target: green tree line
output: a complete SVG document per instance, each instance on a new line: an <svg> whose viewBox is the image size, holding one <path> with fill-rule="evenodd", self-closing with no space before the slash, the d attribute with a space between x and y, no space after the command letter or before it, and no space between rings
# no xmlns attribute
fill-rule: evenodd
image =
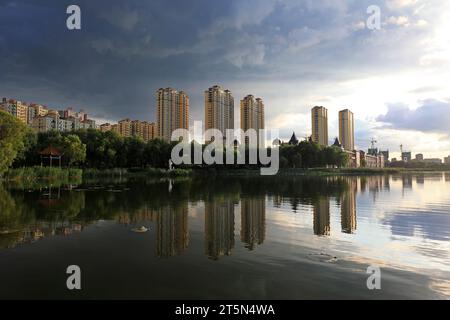
<svg viewBox="0 0 450 320"><path fill-rule="evenodd" d="M145 143L141 138L133 137L122 137L113 131L103 132L93 129L82 129L77 131L65 132L51 131L43 133L36 133L6 112L0 112L0 175L12 167L29 167L41 164L40 152L51 145L62 153L62 165L68 167L75 166L83 168L107 169L114 168L142 168L146 167L159 168L167 168L172 150L176 142L169 143L160 139L154 139ZM347 159L346 154L338 147L323 147L311 142L302 141L297 145L280 145L280 167L285 168L306 168L330 166L343 167ZM245 168L258 167L260 164L246 165L227 165L227 168ZM234 150L236 164L238 150ZM248 159L249 152L247 148L245 158ZM191 159L194 159L193 149L193 141ZM203 150L206 145L201 145ZM204 164L199 167L207 166Z"/></svg>

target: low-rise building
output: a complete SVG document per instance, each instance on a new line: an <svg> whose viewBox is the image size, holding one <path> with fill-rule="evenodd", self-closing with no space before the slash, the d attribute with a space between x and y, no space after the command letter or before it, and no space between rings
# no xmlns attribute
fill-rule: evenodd
<svg viewBox="0 0 450 320"><path fill-rule="evenodd" d="M8 99L4 98L3 97L1 105L0 103L0 108L10 114L14 117L18 119L22 122L26 124L28 124L28 105L17 100L12 99L6 100Z"/></svg>
<svg viewBox="0 0 450 320"><path fill-rule="evenodd" d="M410 162L412 159L412 153L408 151L409 152L402 152L401 157L402 155L402 161L406 162Z"/></svg>
<svg viewBox="0 0 450 320"><path fill-rule="evenodd" d="M442 163L442 159L438 158L430 158L428 159L423 159L423 161L425 164L432 165L441 165Z"/></svg>
<svg viewBox="0 0 450 320"><path fill-rule="evenodd" d="M384 168L385 164L385 162L384 155L383 155L379 153L375 155L371 155L367 154L365 156L365 167L370 168Z"/></svg>
<svg viewBox="0 0 450 320"><path fill-rule="evenodd" d="M384 167L386 167L389 163L390 155L389 150L383 150L385 151L380 151L380 154L382 154L384 158Z"/></svg>
<svg viewBox="0 0 450 320"><path fill-rule="evenodd" d="M450 165L450 154L449 156L444 158L444 164L449 165Z"/></svg>
<svg viewBox="0 0 450 320"><path fill-rule="evenodd" d="M112 131L116 132L122 136L127 137L135 136L140 137L146 142L157 137L157 129L156 124L144 121L125 119L116 124L107 123L97 126L95 120L88 118L88 114L82 110L76 112L70 107L64 110L55 110L49 109L45 106L34 103L28 105L17 100L4 98L0 102L0 109L7 112L29 126L37 132L45 132L50 130L65 131L74 131L82 129L98 129L104 132L108 131Z"/></svg>
<svg viewBox="0 0 450 320"><path fill-rule="evenodd" d="M77 118L72 117L68 118L61 118L59 112L57 112L50 110L47 115L43 116L38 116L33 119L31 126L35 131L40 132L46 132L51 130L55 130L65 132L72 131L80 129L86 129L95 128L95 120L89 120L81 121Z"/></svg>
<svg viewBox="0 0 450 320"><path fill-rule="evenodd" d="M381 153L374 154L370 154L360 150L348 151L343 150L348 156L347 167L354 168L366 167L369 168L384 168L386 163L385 156Z"/></svg>
<svg viewBox="0 0 450 320"><path fill-rule="evenodd" d="M34 113L36 117L39 116L43 116L47 115L48 111L47 107L46 107L42 105L33 103L34 104L30 104L29 108L30 108L34 109Z"/></svg>
<svg viewBox="0 0 450 320"><path fill-rule="evenodd" d="M347 160L347 167L352 168L359 168L361 165L360 161L361 159L360 152L358 151L351 151L343 150L347 155L348 159Z"/></svg>
<svg viewBox="0 0 450 320"><path fill-rule="evenodd" d="M106 132L111 131L112 127L113 126L109 123L105 123L101 125L100 124L99 128L101 132Z"/></svg>
<svg viewBox="0 0 450 320"><path fill-rule="evenodd" d="M91 119L87 119L87 117L86 116L82 122L81 120L81 128L86 129L97 129L95 120Z"/></svg>
<svg viewBox="0 0 450 320"><path fill-rule="evenodd" d="M37 132L46 132L52 130L56 130L57 128L57 120L54 119L56 118L45 116L38 116L33 119L31 127Z"/></svg>

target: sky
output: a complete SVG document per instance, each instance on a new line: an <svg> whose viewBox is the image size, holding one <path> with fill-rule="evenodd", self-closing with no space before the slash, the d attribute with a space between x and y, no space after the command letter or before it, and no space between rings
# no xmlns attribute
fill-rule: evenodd
<svg viewBox="0 0 450 320"><path fill-rule="evenodd" d="M426 158L450 156L450 1L444 0L208 0L70 0L0 0L0 96L43 104L56 109L71 107L85 110L100 123L128 118L155 121L157 89L170 86L187 92L190 97L190 123L204 118L203 91L216 84L232 91L235 99L235 126L239 126L239 102L247 93L263 98L265 105L266 127L279 129L282 140L288 140L293 131L300 138L311 134L310 109L317 105L328 108L330 143L338 134L338 110L349 108L355 115L356 146L363 151L369 147L371 138L375 138L380 149L389 149L393 157L398 157L400 148L424 154ZM81 8L81 30L68 30L66 26L66 8L73 3ZM367 27L367 8L372 5L380 7L380 30L372 30Z"/></svg>

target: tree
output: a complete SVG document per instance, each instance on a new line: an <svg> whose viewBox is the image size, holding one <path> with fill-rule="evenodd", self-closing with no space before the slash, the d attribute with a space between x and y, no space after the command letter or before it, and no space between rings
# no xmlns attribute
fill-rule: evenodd
<svg viewBox="0 0 450 320"><path fill-rule="evenodd" d="M16 157L13 163L13 167L23 167L29 165L34 165L38 163L38 158L36 149L37 145L37 134L31 129L27 127L26 130L23 141L24 147L18 152Z"/></svg>
<svg viewBox="0 0 450 320"><path fill-rule="evenodd" d="M131 137L126 139L125 140L125 147L127 158L127 167L142 167L144 163L143 158L144 153L145 145L144 141L140 138L136 137Z"/></svg>
<svg viewBox="0 0 450 320"><path fill-rule="evenodd" d="M36 155L42 150L50 146L57 148L61 152L63 161L69 166L70 166L76 163L83 163L86 158L86 146L81 140L78 135L71 133L63 133L56 131L50 131L43 133L39 133L35 150L33 155ZM28 162L32 162L31 158Z"/></svg>
<svg viewBox="0 0 450 320"><path fill-rule="evenodd" d="M157 168L167 168L169 160L171 157L171 152L173 145L163 140L159 139L153 139L146 144L144 152L144 156L146 165Z"/></svg>
<svg viewBox="0 0 450 320"><path fill-rule="evenodd" d="M59 147L63 155L66 160L68 165L70 166L75 163L81 163L85 161L86 157L86 145L82 143L79 137L73 134L69 134L69 135L62 137L61 142L56 145L56 147Z"/></svg>
<svg viewBox="0 0 450 320"><path fill-rule="evenodd" d="M5 112L0 110L0 175L2 175L12 164L17 155L24 147L24 137L27 129L25 125L17 119Z"/></svg>

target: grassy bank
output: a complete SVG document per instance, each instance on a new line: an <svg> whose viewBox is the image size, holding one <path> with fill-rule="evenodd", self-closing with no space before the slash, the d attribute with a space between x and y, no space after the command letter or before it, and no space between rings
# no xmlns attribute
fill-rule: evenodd
<svg viewBox="0 0 450 320"><path fill-rule="evenodd" d="M2 178L9 186L18 189L34 189L48 186L50 184L53 186L76 185L82 183L82 170L74 168L44 167L36 166L34 167L29 167L10 169Z"/></svg>
<svg viewBox="0 0 450 320"><path fill-rule="evenodd" d="M277 176L331 176L340 175L344 176L359 175L384 175L393 174L410 173L439 172L446 171L444 170L416 169L402 168L313 168L309 169L297 168L283 168L278 171ZM195 175L215 175L238 176L260 176L260 169L231 169L203 168L194 170Z"/></svg>
<svg viewBox="0 0 450 320"><path fill-rule="evenodd" d="M79 183L84 179L117 179L139 177L173 178L180 177L219 175L234 176L260 176L260 169L250 169L216 168L180 169L169 170L156 168L134 168L128 169L124 168L102 169L85 169L49 167L28 167L11 169L3 176L3 180L8 182L25 183L39 181L62 181L71 184L70 181L76 181ZM446 170L407 168L313 168L309 169L297 168L283 168L278 171L277 176L322 176L345 175L379 175L409 173L441 172Z"/></svg>
<svg viewBox="0 0 450 320"><path fill-rule="evenodd" d="M129 178L141 178L145 177L154 178L180 178L189 177L193 171L186 169L175 169L170 171L163 169L149 168L123 169L119 168L99 170L100 169L78 169L74 168L44 167L37 166L33 167L28 167L11 169L0 179L11 187L18 189L33 189L48 186L48 185L57 186L78 185L87 181L109 180L116 181L123 181Z"/></svg>
<svg viewBox="0 0 450 320"><path fill-rule="evenodd" d="M112 169L106 169L102 170L96 169L87 169L83 170L83 177L91 179L106 178L117 178L140 177L186 177L190 175L192 171L188 169L178 169L170 170L154 168L134 168L130 169L118 168Z"/></svg>
<svg viewBox="0 0 450 320"><path fill-rule="evenodd" d="M12 181L23 180L27 181L38 180L51 180L53 179L60 180L72 178L82 178L82 169L70 168L48 167L33 166L35 167L25 167L21 168L11 169L4 175L4 179L8 181Z"/></svg>

